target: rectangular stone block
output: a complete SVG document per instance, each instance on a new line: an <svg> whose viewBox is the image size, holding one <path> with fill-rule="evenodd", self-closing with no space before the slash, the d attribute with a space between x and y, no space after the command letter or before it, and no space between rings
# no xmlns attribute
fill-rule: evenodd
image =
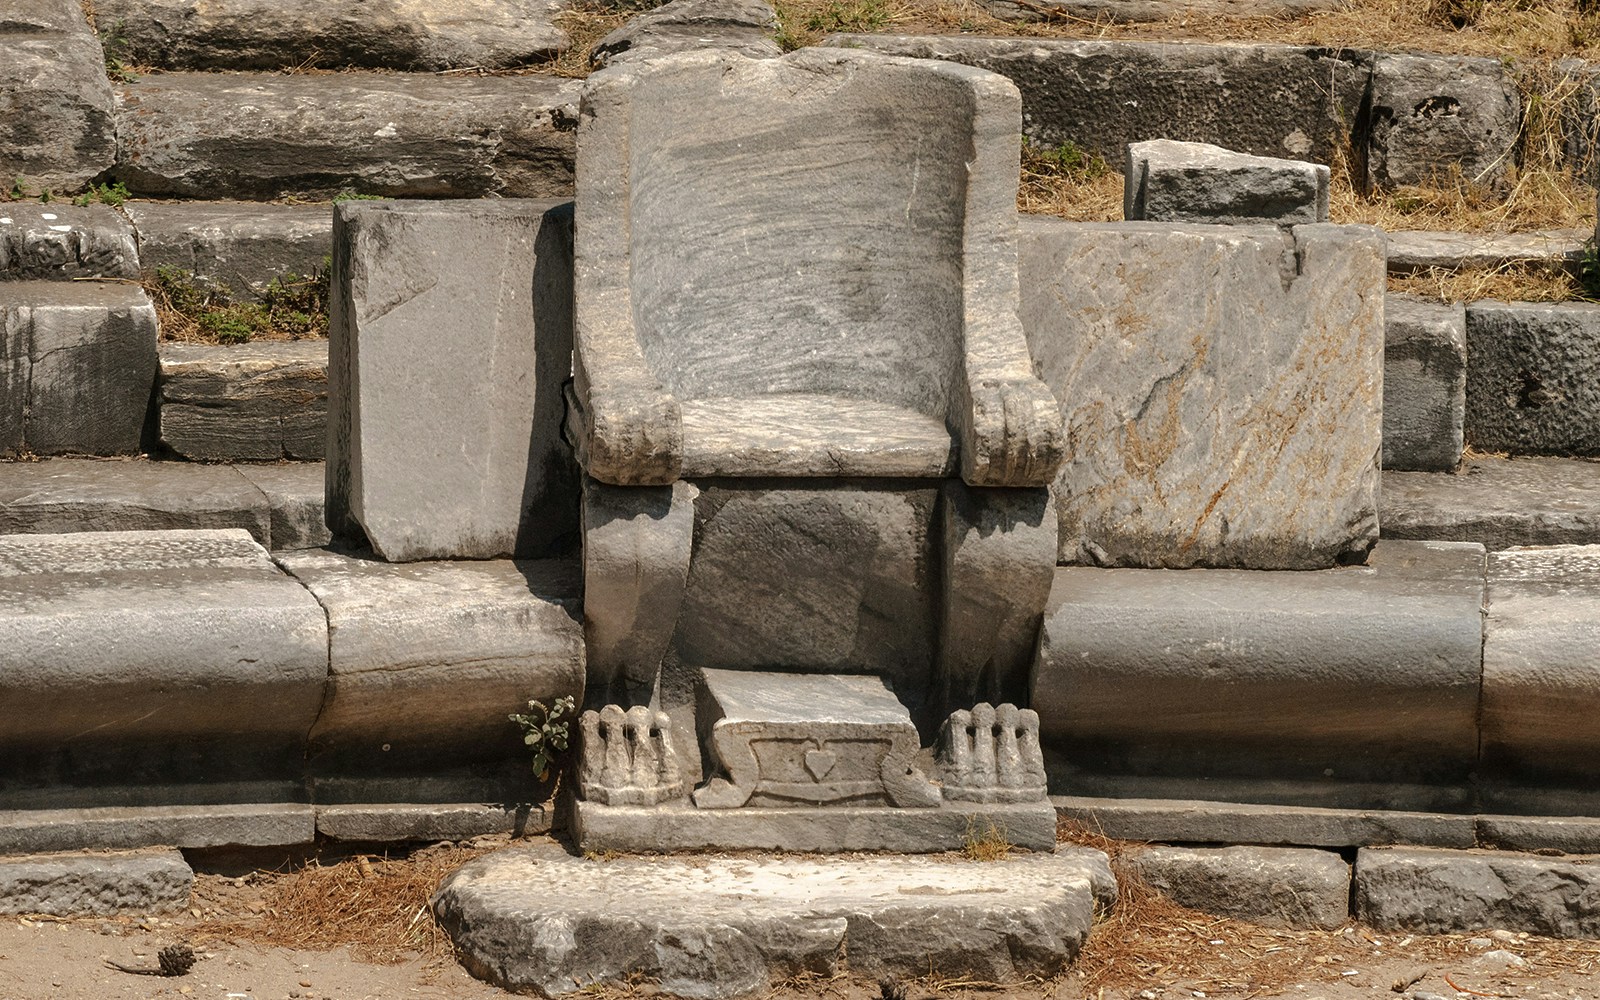
<svg viewBox="0 0 1600 1000"><path fill-rule="evenodd" d="M210 202L128 202L123 208L137 230L139 264L147 271L169 266L194 275L196 282L225 290L235 296L259 295L269 283L290 274L310 277L326 267L332 248L332 209L325 205L288 205Z"/></svg>
<svg viewBox="0 0 1600 1000"><path fill-rule="evenodd" d="M1324 223L1328 221L1330 170L1325 166L1300 161L1247 155L1209 144L1158 139L1129 144L1126 156L1124 200L1124 219L1131 220L1225 224L1275 223L1283 225Z"/></svg>
<svg viewBox="0 0 1600 1000"><path fill-rule="evenodd" d="M1312 573L1059 568L1047 611L1033 685L1032 705L1039 713L1053 793L1179 799L1201 779L1215 796L1296 805L1421 810L1460 809L1468 775L1477 763L1484 552L1477 544L1384 542L1374 549L1368 564Z"/></svg>
<svg viewBox="0 0 1600 1000"><path fill-rule="evenodd" d="M320 548L330 543L331 537L325 522L324 486L325 470L321 463L302 462L264 465L240 465L234 470L265 497L270 515L270 550L287 551Z"/></svg>
<svg viewBox="0 0 1600 1000"><path fill-rule="evenodd" d="M987 69L1011 78L1023 95L1025 132L1033 142L1052 147L1068 142L1117 164L1129 143L1162 138L1214 144L1251 154L1329 162L1336 147L1349 140L1362 105L1370 73L1368 57L1358 51L1313 47L1107 40L846 34L830 36L824 44L864 47L897 55L951 60Z"/></svg>
<svg viewBox="0 0 1600 1000"><path fill-rule="evenodd" d="M1341 847L1392 844L1407 844L1462 848L1475 846L1475 817L1468 814L1419 812L1390 809L1345 809L1221 801L1051 796L1051 800L1062 817L1080 821L1090 829L1115 839L1180 843L1246 843Z"/></svg>
<svg viewBox="0 0 1600 1000"><path fill-rule="evenodd" d="M1508 170L1516 164L1516 148L1520 131L1522 99L1508 68L1500 59L1378 52L1373 58L1367 164L1368 183L1377 188L1446 182L1454 166L1467 181L1493 186L1503 183Z"/></svg>
<svg viewBox="0 0 1600 1000"><path fill-rule="evenodd" d="M1383 538L1472 541L1494 551L1518 545L1600 544L1600 463L1570 458L1470 458L1458 474L1384 472L1380 520Z"/></svg>
<svg viewBox="0 0 1600 1000"><path fill-rule="evenodd" d="M168 912L186 907L195 875L178 850L167 849L139 852L46 854L0 858L0 913L70 916L108 916L123 913Z"/></svg>
<svg viewBox="0 0 1600 1000"><path fill-rule="evenodd" d="M1600 914L1593 902L1600 889L1600 859L1592 856L1553 858L1507 852L1463 851L1393 848L1364 848L1356 855L1354 900L1357 920L1377 929L1435 934L1504 930L1558 938L1592 938L1600 934Z"/></svg>
<svg viewBox="0 0 1600 1000"><path fill-rule="evenodd" d="M344 188L364 194L416 198L563 197L571 194L578 81L545 76L485 77L351 72L334 74L163 73L117 86L118 158L112 176L137 194L205 199L269 200L290 195L328 199Z"/></svg>
<svg viewBox="0 0 1600 1000"><path fill-rule="evenodd" d="M328 524L338 536L356 527L383 558L393 561L542 554L567 542L576 530L576 475L561 433L565 404L561 388L572 372L572 238L570 209L548 203L508 200L447 203L343 203L336 217L330 355L327 484Z"/></svg>
<svg viewBox="0 0 1600 1000"><path fill-rule="evenodd" d="M133 230L126 219L113 208L102 205L80 207L55 201L48 204L16 202L0 204L0 279L72 279L94 277L133 279L139 277L140 261Z"/></svg>
<svg viewBox="0 0 1600 1000"><path fill-rule="evenodd" d="M1391 274L1409 274L1434 268L1454 269L1461 268L1499 269L1512 265L1532 263L1544 265L1576 267L1581 259L1585 241L1592 237L1592 231L1584 229L1557 229L1517 233L1473 233L1434 231L1392 231L1388 233L1389 245L1388 269Z"/></svg>
<svg viewBox="0 0 1600 1000"><path fill-rule="evenodd" d="M1349 920L1351 867L1335 852L1300 848L1247 846L1200 848L1153 845L1131 855L1131 864L1151 887L1181 905L1266 926L1336 930Z"/></svg>
<svg viewBox="0 0 1600 1000"><path fill-rule="evenodd" d="M80 6L62 0L0 0L0 46L6 54L0 61L0 136L0 175L11 181L22 177L28 190L78 191L114 162L116 147L111 86L106 76L103 47L89 28Z"/></svg>
<svg viewBox="0 0 1600 1000"><path fill-rule="evenodd" d="M0 850L17 853L101 849L122 849L155 846L194 848L233 846L279 846L305 844L315 840L314 813L310 804L288 802L264 804L117 806L82 808L0 810Z"/></svg>
<svg viewBox="0 0 1600 1000"><path fill-rule="evenodd" d="M160 350L160 432L162 445L185 458L208 461L322 460L326 443L328 343L324 340L260 342L233 346L165 343Z"/></svg>
<svg viewBox="0 0 1600 1000"><path fill-rule="evenodd" d="M328 615L330 674L327 694L311 733L310 766L315 775L434 770L461 765L532 759L510 714L525 711L530 698L546 702L583 693L584 664L577 567L565 562L513 561L448 562L401 565L318 550L280 554L277 561L314 595Z"/></svg>
<svg viewBox="0 0 1600 1000"><path fill-rule="evenodd" d="M1600 455L1600 305L1585 303L1508 303L1485 300L1469 304L1466 313L1468 347L1466 440L1481 451L1528 454Z"/></svg>
<svg viewBox="0 0 1600 1000"><path fill-rule="evenodd" d="M173 462L99 461L84 459L54 459L46 462L0 463L0 534L35 534L81 532L185 530L242 528L263 546L272 547L272 508L268 498L232 467Z"/></svg>
<svg viewBox="0 0 1600 1000"><path fill-rule="evenodd" d="M1377 537L1385 276L1382 233L1365 227L1213 227L1143 223L1073 224L1051 220L1024 220L1020 241L1021 318L1035 363L1062 407L1069 452L1055 483L1061 562L1150 567L1235 566L1256 569L1316 569L1364 552Z"/></svg>
<svg viewBox="0 0 1600 1000"><path fill-rule="evenodd" d="M15 400L4 406L11 416L0 416L0 430L8 429L9 441L0 441L0 449L48 454L118 455L139 453L155 375L157 330L155 308L143 291L134 285L52 281L0 282L0 372L14 388L26 381L24 415L18 444Z"/></svg>
<svg viewBox="0 0 1600 1000"><path fill-rule="evenodd" d="M141 787L160 802L159 786L192 783L296 782L301 772L306 734L322 703L328 656L326 616L311 594L273 566L265 551L242 530L171 532L124 532L0 536L0 702L7 706L7 722L0 734L0 805L20 800L40 785L83 788L82 806L93 806L97 786L119 804L141 804Z"/></svg>
<svg viewBox="0 0 1600 1000"><path fill-rule="evenodd" d="M1488 556L1488 612L1485 620L1482 723L1483 759L1496 784L1525 785L1565 784L1591 791L1600 769L1600 727L1595 726L1600 714L1600 545L1508 549Z"/></svg>
<svg viewBox="0 0 1600 1000"><path fill-rule="evenodd" d="M318 806L316 813L317 833L324 837L353 842L411 842L467 839L488 834L510 834L517 837L548 833L551 826L551 810L541 805L514 806L472 803L446 804L402 804L389 804Z"/></svg>
<svg viewBox="0 0 1600 1000"><path fill-rule="evenodd" d="M1460 463L1464 444L1467 371L1466 319L1463 305L1432 303L1401 294L1387 297L1383 386L1383 467L1388 470L1451 471Z"/></svg>

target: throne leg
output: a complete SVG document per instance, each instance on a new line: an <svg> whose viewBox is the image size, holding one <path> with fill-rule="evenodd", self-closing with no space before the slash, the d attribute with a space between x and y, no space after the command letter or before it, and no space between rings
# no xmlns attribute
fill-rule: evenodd
<svg viewBox="0 0 1600 1000"><path fill-rule="evenodd" d="M583 491L584 630L587 659L586 705L595 709L611 703L626 706L654 704L658 692L660 665L678 620L692 549L696 487L682 480L669 486L618 487L587 479Z"/></svg>
<svg viewBox="0 0 1600 1000"><path fill-rule="evenodd" d="M1029 688L1029 675L1056 562L1058 521L1048 488L979 488L952 479L942 488L939 513L942 547L942 608L937 691L946 712L979 702L1025 704Z"/></svg>

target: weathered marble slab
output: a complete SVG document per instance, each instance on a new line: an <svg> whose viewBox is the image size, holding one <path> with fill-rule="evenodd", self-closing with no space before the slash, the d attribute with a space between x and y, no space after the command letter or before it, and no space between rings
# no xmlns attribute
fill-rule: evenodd
<svg viewBox="0 0 1600 1000"><path fill-rule="evenodd" d="M1236 566L1257 569L1321 569L1364 552L1376 538L1384 335L1385 272L1382 232L1365 227L1211 227L1138 223L1078 224L1030 218L1021 227L1022 319L1036 363L1061 405L1070 454L1055 481L1060 561L1113 566Z"/></svg>
<svg viewBox="0 0 1600 1000"><path fill-rule="evenodd" d="M138 278L141 269L133 228L115 209L102 205L79 207L68 203L0 202L0 279L21 279Z"/></svg>
<svg viewBox="0 0 1600 1000"><path fill-rule="evenodd" d="M1466 318L1468 340L1466 438L1478 450L1524 454L1600 456L1600 303L1508 303L1484 300L1468 304Z"/></svg>
<svg viewBox="0 0 1600 1000"><path fill-rule="evenodd" d="M113 163L116 150L112 91L106 75L104 49L87 24L81 5L68 0L0 0L0 46L6 54L0 65L0 150L0 173L8 186L20 178L28 191L77 192Z"/></svg>
<svg viewBox="0 0 1600 1000"><path fill-rule="evenodd" d="M1452 471L1460 463L1464 447L1467 371L1467 341L1465 311L1461 304L1433 303L1398 294L1387 297L1383 387L1383 466L1385 470Z"/></svg>
<svg viewBox="0 0 1600 1000"><path fill-rule="evenodd" d="M1282 225L1325 223L1328 219L1330 171L1326 166L1294 160L1248 155L1210 144L1159 139L1129 144L1125 159L1124 219L1133 220L1227 224L1276 223Z"/></svg>
<svg viewBox="0 0 1600 1000"><path fill-rule="evenodd" d="M322 460L326 444L328 343L324 339L231 345L163 344L160 350L160 434L162 444L184 458L209 461Z"/></svg>

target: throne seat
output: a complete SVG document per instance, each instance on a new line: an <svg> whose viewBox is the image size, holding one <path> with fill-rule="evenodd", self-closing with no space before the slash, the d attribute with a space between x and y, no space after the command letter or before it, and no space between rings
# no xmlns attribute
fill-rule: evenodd
<svg viewBox="0 0 1600 1000"><path fill-rule="evenodd" d="M955 474L958 466L958 448L944 420L892 404L821 394L796 393L742 398L724 397L682 401L683 477L941 478Z"/></svg>

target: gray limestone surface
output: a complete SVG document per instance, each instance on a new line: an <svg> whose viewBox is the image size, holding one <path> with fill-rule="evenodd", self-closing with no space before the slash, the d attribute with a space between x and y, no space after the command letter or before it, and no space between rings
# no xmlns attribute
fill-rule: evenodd
<svg viewBox="0 0 1600 1000"><path fill-rule="evenodd" d="M1585 303L1509 303L1485 300L1467 306L1468 347L1466 440L1481 451L1521 454L1600 455L1600 305Z"/></svg>
<svg viewBox="0 0 1600 1000"><path fill-rule="evenodd" d="M1019 97L1006 79L969 68L839 49L802 49L779 59L752 59L727 51L690 52L613 66L588 80L584 89L578 222L575 440L587 474L614 485L664 485L682 476L939 477L954 471L957 441L962 479L979 486L1044 486L1060 459L1061 440L1049 393L1033 374L1016 318L1015 195ZM843 145L872 155L839 155Z"/></svg>
<svg viewBox="0 0 1600 1000"><path fill-rule="evenodd" d="M105 69L105 56L99 41L91 31L80 6L68 0L0 0L0 45L7 54L0 64L0 146L0 176L23 182L25 190L70 193L81 189L112 163L116 150L112 93Z"/></svg>
<svg viewBox="0 0 1600 1000"><path fill-rule="evenodd" d="M1475 847L1475 817L1469 814L1419 812L1390 809L1347 809L1223 801L1051 796L1060 817L1081 823L1088 829L1116 839L1181 843L1244 843L1330 847L1408 844L1458 848Z"/></svg>
<svg viewBox="0 0 1600 1000"><path fill-rule="evenodd" d="M138 278L140 270L140 259L132 227L115 209L101 205L80 207L65 203L0 202L0 279L48 279L61 280L91 277Z"/></svg>
<svg viewBox="0 0 1600 1000"><path fill-rule="evenodd" d="M308 462L236 466L235 471L265 496L269 508L270 522L269 548L275 551L321 548L331 541L325 518L324 488L325 470L322 464Z"/></svg>
<svg viewBox="0 0 1600 1000"><path fill-rule="evenodd" d="M1450 472L1460 463L1464 445L1467 369L1466 313L1462 305L1430 302L1403 295L1391 295L1386 299L1383 392L1383 469Z"/></svg>
<svg viewBox="0 0 1600 1000"><path fill-rule="evenodd" d="M628 22L605 36L591 51L590 63L598 68L620 61L655 57L675 52L701 48L731 49L752 57L777 57L782 51L772 37L779 27L776 12L766 0L673 0L630 18Z"/></svg>
<svg viewBox="0 0 1600 1000"><path fill-rule="evenodd" d="M536 698L548 705L560 697L582 695L584 671L576 566L562 562L496 560L397 564L320 550L279 554L276 560L320 602L328 620L329 685L310 737L309 766L317 774L421 770L523 757L522 732L507 718Z"/></svg>
<svg viewBox="0 0 1600 1000"><path fill-rule="evenodd" d="M1036 364L1059 401L1071 451L1055 481L1060 561L1110 566L1234 566L1255 569L1318 569L1365 551L1377 537L1385 279L1382 232L1356 226L1224 227L1146 223L1078 224L1032 218L1021 225L1022 321Z"/></svg>
<svg viewBox="0 0 1600 1000"><path fill-rule="evenodd" d="M118 461L60 458L42 462L0 463L0 534L32 534L95 531L134 531L242 528L264 546L272 546L272 503L251 482L231 467L172 462Z"/></svg>
<svg viewBox="0 0 1600 1000"><path fill-rule="evenodd" d="M1443 181L1456 167L1467 181L1497 187L1517 161L1522 99L1508 68L1500 59L1388 53L1373 56L1367 164L1368 183L1380 188Z"/></svg>
<svg viewBox="0 0 1600 1000"><path fill-rule="evenodd" d="M0 386L5 389L0 405L0 455L26 450L38 454L126 455L139 453L156 369L157 324L155 307L142 289L132 284L67 281L0 282Z"/></svg>
<svg viewBox="0 0 1600 1000"><path fill-rule="evenodd" d="M1445 269L1466 268L1499 269L1511 264L1528 263L1575 265L1581 257L1585 241L1594 234L1586 229L1560 229L1520 233L1470 233L1431 231L1392 231L1388 233L1389 247L1388 266L1390 273L1408 274L1436 267Z"/></svg>
<svg viewBox="0 0 1600 1000"><path fill-rule="evenodd" d="M177 849L133 852L43 854L0 858L0 913L64 916L107 916L125 913L154 913L180 909L186 906L195 875Z"/></svg>
<svg viewBox="0 0 1600 1000"><path fill-rule="evenodd" d="M1153 846L1132 855L1131 862L1149 885L1182 905L1267 926L1331 930L1341 927L1349 918L1351 867L1335 852L1301 848L1245 846L1210 848Z"/></svg>
<svg viewBox="0 0 1600 1000"><path fill-rule="evenodd" d="M54 852L94 849L122 849L158 846L193 848L228 846L279 846L311 843L315 837L314 814L310 804L286 802L262 804L115 806L79 808L52 808L0 809L0 851L11 853Z"/></svg>
<svg viewBox="0 0 1600 1000"><path fill-rule="evenodd" d="M1383 538L1473 541L1493 550L1522 545L1600 544L1600 462L1583 459L1472 457L1457 474L1384 472L1380 514Z"/></svg>
<svg viewBox="0 0 1600 1000"><path fill-rule="evenodd" d="M1049 851L1056 845L1056 813L1047 803L996 803L946 802L935 808L845 805L812 809L765 806L719 809L698 808L682 801L655 805L614 806L584 799L574 805L572 835L580 851L654 853L665 851L773 851L827 853L890 851L909 854L961 851L978 838L993 836L1030 851Z"/></svg>
<svg viewBox="0 0 1600 1000"><path fill-rule="evenodd" d="M434 913L451 935L468 970L505 988L557 997L635 974L657 979L664 992L713 1000L759 991L773 982L804 973L827 975L844 968L846 940L850 972L870 976L918 976L935 967L942 974L1004 983L1027 975L1054 976L1075 955L1091 925L1094 901L1093 864L1075 854L1020 857L998 864L887 857L853 860L733 858L625 858L596 862L530 847L504 850L470 863L448 878L433 899Z"/></svg>
<svg viewBox="0 0 1600 1000"><path fill-rule="evenodd" d="M404 842L464 840L483 835L505 833L518 837L548 832L551 825L551 810L543 806L478 803L384 803L367 805L363 804L318 805L316 809L316 832L323 837L351 842Z"/></svg>
<svg viewBox="0 0 1600 1000"><path fill-rule="evenodd" d="M1482 719L1483 758L1497 781L1513 784L1557 782L1591 788L1597 772L1595 749L1600 742L1595 723L1600 705L1600 545L1515 548L1489 554L1488 568L1488 611L1484 628Z"/></svg>
<svg viewBox="0 0 1600 1000"><path fill-rule="evenodd" d="M1133 855L1133 865L1152 888L1183 906L1265 925L1331 931L1340 929L1350 917L1350 866L1336 853L1305 848L1273 848L1269 846L1231 846L1227 848L1183 848L1179 846L1152 846Z"/></svg>
<svg viewBox="0 0 1600 1000"><path fill-rule="evenodd" d="M346 189L360 194L423 198L556 197L571 193L578 82L538 76L484 77L358 73L306 75L191 73L154 74L118 87L119 156L113 176L138 195L268 200L288 195L328 197Z"/></svg>
<svg viewBox="0 0 1600 1000"><path fill-rule="evenodd" d="M1125 160L1124 218L1128 220L1230 224L1272 222L1282 225L1327 223L1330 174L1329 167L1302 161L1242 154L1212 144L1158 139L1129 144Z"/></svg>
<svg viewBox="0 0 1600 1000"><path fill-rule="evenodd" d="M324 340L272 341L240 345L162 344L160 350L160 437L162 445L185 458L206 461L322 460L326 443L328 342Z"/></svg>
<svg viewBox="0 0 1600 1000"><path fill-rule="evenodd" d="M132 788L199 781L291 780L301 772L306 733L322 703L328 663L328 626L323 610L301 586L274 567L265 550L241 529L214 531L118 532L0 536L0 698L9 708L0 744L0 788L7 794L39 784Z"/></svg>
<svg viewBox="0 0 1600 1000"><path fill-rule="evenodd" d="M1390 848L1364 848L1357 854L1354 898L1357 918L1376 929L1430 933L1458 933L1496 929L1560 938L1592 938L1600 934L1600 859L1584 856L1557 858L1514 853Z"/></svg>
<svg viewBox="0 0 1600 1000"><path fill-rule="evenodd" d="M1129 143L1158 139L1205 142L1252 154L1329 162L1336 147L1349 139L1363 101L1370 73L1367 55L1351 50L1296 46L1107 40L1081 41L1034 38L991 38L848 34L830 36L824 44L859 46L898 55L950 60L988 69L1011 78L1023 95L1024 130L1032 142L1051 147L1069 142L1112 163L1120 162Z"/></svg>
<svg viewBox="0 0 1600 1000"><path fill-rule="evenodd" d="M1039 714L1053 792L1142 797L1138 787L1228 777L1287 804L1422 810L1459 807L1457 786L1477 763L1485 552L1474 544L1381 542L1366 564L1317 572L1185 571L1060 567L1046 614L1031 704ZM1363 791L1365 781L1389 790Z"/></svg>
<svg viewBox="0 0 1600 1000"><path fill-rule="evenodd" d="M466 202L343 202L337 212L329 353L328 524L338 537L354 522L381 557L394 561L541 555L565 543L577 529L577 483L563 435L563 384L571 374L572 302L571 214L554 203L507 199Z"/></svg>
<svg viewBox="0 0 1600 1000"><path fill-rule="evenodd" d="M567 34L553 23L553 16L566 7L556 0L453 0L446 5L414 0L210 0L97 0L93 11L102 34L117 37L122 58L136 64L167 69L221 70L373 67L399 70L506 69L536 62L555 55L570 43Z"/></svg>
<svg viewBox="0 0 1600 1000"><path fill-rule="evenodd" d="M166 266L192 274L196 282L242 297L261 293L269 283L289 275L312 276L324 268L332 248L332 207L327 205L287 205L228 202L129 202L123 206L137 233L140 266L147 271Z"/></svg>

